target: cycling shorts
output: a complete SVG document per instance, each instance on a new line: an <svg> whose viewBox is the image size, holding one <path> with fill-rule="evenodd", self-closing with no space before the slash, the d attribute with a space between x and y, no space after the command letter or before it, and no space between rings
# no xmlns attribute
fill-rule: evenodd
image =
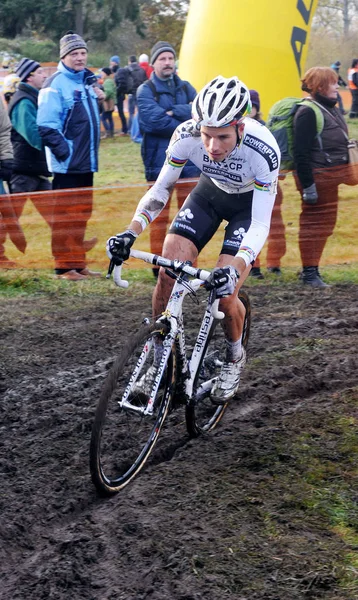
<svg viewBox="0 0 358 600"><path fill-rule="evenodd" d="M230 194L220 189L206 176L201 174L199 181L184 203L171 224L169 232L182 236L192 241L200 253L216 232L223 220L227 221L223 243L220 253L235 256L239 250L241 242L251 224L252 216L252 205L253 191L237 194Z"/></svg>

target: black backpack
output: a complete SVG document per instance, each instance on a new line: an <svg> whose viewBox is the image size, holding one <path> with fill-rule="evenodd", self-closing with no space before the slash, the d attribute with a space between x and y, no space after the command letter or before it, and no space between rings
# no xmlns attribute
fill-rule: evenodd
<svg viewBox="0 0 358 600"><path fill-rule="evenodd" d="M125 67L124 69L126 73L125 94L131 94L136 90L134 82L133 72L129 67Z"/></svg>
<svg viewBox="0 0 358 600"><path fill-rule="evenodd" d="M131 72L133 83L132 93L135 94L139 86L147 80L147 77L145 71L138 65L132 68L130 66L129 68Z"/></svg>

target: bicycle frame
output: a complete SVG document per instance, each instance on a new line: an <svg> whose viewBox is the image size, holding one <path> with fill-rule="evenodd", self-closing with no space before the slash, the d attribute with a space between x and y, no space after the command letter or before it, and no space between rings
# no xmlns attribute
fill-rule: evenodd
<svg viewBox="0 0 358 600"><path fill-rule="evenodd" d="M190 360L188 360L185 338L185 331L182 310L184 299L190 293L195 294L210 275L210 271L198 269L180 261L174 261L149 253L131 249L131 257L138 258L146 262L171 269L179 275L174 285L165 310L159 318L158 323L166 323L169 327L169 331L166 335L163 343L164 348L157 376L148 401L144 408L132 405L129 399L132 388L139 376L151 347L147 344L140 356L119 405L124 408L147 415L152 415L154 410L154 404L160 383L161 375L166 367L174 344L176 345L182 375L185 385L185 395L188 402L193 395L194 378L204 350L212 322L216 319L223 319L225 314L218 310L219 300L210 292L206 308ZM121 287L128 287L128 282L121 278L121 271L122 265L114 267L114 282ZM208 381L197 390L197 395L203 395L211 388L213 381ZM195 278L191 280L183 279L182 273ZM111 268L109 268L109 277L111 272Z"/></svg>

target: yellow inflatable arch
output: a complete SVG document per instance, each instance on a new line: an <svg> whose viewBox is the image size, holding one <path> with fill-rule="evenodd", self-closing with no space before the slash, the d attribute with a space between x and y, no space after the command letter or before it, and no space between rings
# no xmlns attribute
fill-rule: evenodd
<svg viewBox="0 0 358 600"><path fill-rule="evenodd" d="M191 0L179 60L179 75L191 82L198 90L218 74L228 77L236 74L249 88L259 91L264 117L276 101L286 96L301 96L300 78L303 74L307 52L311 22L318 0L278 0L274 2L266 0Z"/></svg>

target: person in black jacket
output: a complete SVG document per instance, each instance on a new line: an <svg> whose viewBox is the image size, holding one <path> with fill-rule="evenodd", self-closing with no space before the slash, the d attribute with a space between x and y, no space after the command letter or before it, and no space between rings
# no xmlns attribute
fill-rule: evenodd
<svg viewBox="0 0 358 600"><path fill-rule="evenodd" d="M128 63L128 68L131 73L133 82L132 89L130 93L128 93L128 110L129 116L128 127L128 131L131 132L132 123L135 113L137 105L136 95L138 87L145 81L147 80L147 76L145 71L138 63L135 55L130 55Z"/></svg>
<svg viewBox="0 0 358 600"><path fill-rule="evenodd" d="M339 72L341 64L341 63L338 59L336 62L332 63L331 68L337 73L338 77L338 84L341 88L342 87L346 88L348 85L341 76ZM341 96L338 92L338 103L340 112L344 115L347 114L347 110L346 112L343 105L343 101Z"/></svg>
<svg viewBox="0 0 358 600"><path fill-rule="evenodd" d="M338 185L342 182L341 173L345 171L341 167L348 164L348 151L347 147L348 133L346 122L336 106L339 86L337 73L327 67L315 67L308 70L302 80L302 90L310 94L309 99L321 108L324 119L323 131L318 136L315 111L308 105L300 106L294 117L294 154L296 173L296 183L302 197L302 209L300 217L299 238L299 245L303 269L301 275L302 283L319 288L328 287L322 279L318 269L323 251L328 238L333 232L336 223L338 203Z"/></svg>
<svg viewBox="0 0 358 600"><path fill-rule="evenodd" d="M38 106L38 94L46 78L46 73L38 62L25 57L18 64L15 71L20 79L17 90L11 99L8 110L12 125L11 138L14 154L14 166L10 184L11 193L35 192L51 190L52 185L49 179L50 174L48 170L43 142L40 136L36 122ZM47 223L51 228L53 207L50 196L43 197L35 195L31 198L34 204ZM27 197L17 197L13 204L18 218L21 216Z"/></svg>
<svg viewBox="0 0 358 600"><path fill-rule="evenodd" d="M125 136L129 135L128 132L128 126L126 117L124 111L124 103L126 96L128 92L128 85L129 71L128 67L119 67L116 71L114 75L114 79L116 87L116 103L117 107L118 115L121 121L122 127L121 135Z"/></svg>

